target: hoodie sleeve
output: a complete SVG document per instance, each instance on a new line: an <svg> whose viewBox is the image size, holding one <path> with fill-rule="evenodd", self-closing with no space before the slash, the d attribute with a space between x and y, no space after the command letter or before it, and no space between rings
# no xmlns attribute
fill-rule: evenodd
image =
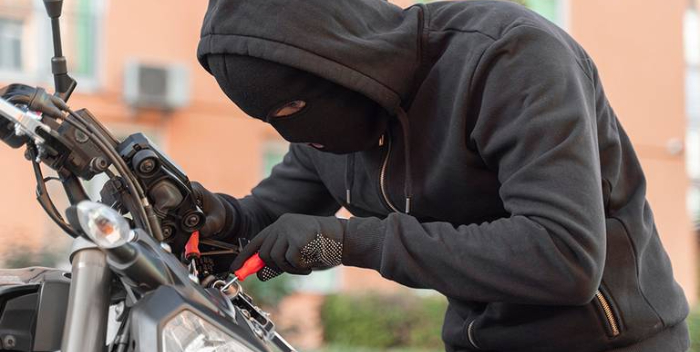
<svg viewBox="0 0 700 352"><path fill-rule="evenodd" d="M233 219L230 223L228 232L235 232L235 237L244 237L250 239L285 213L296 213L321 216L333 216L341 207L330 194L325 186L321 181L313 164L303 149L298 144L291 144L290 148L283 161L272 169L271 175L259 183L252 191L250 195L238 200L226 195L221 195L235 208Z"/></svg>
<svg viewBox="0 0 700 352"><path fill-rule="evenodd" d="M477 122L469 137L488 167L495 171L501 184L500 195L509 217L482 224L467 224L456 227L444 222L420 223L415 217L395 213L383 220L372 218L350 219L345 240L344 264L374 269L387 278L411 287L435 289L449 297L469 301L546 305L576 305L589 303L601 282L605 252L605 224L594 100L594 87L573 50L549 33L533 27L521 26L510 30L484 52L471 83L472 106L477 108Z"/></svg>

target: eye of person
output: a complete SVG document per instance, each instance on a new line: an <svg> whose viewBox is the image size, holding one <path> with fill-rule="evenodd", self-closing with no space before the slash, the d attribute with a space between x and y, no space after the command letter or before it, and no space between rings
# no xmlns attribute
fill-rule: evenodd
<svg viewBox="0 0 700 352"><path fill-rule="evenodd" d="M297 100L288 103L274 111L270 116L277 118L290 116L304 109L306 105L306 102L301 100Z"/></svg>

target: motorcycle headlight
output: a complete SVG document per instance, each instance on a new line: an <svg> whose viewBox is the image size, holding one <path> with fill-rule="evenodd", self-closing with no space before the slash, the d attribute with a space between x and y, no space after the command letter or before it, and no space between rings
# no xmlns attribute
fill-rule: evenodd
<svg viewBox="0 0 700 352"><path fill-rule="evenodd" d="M242 343L233 339L233 338L212 324L193 313L186 310L180 313L167 322L162 331L163 352L254 352Z"/></svg>

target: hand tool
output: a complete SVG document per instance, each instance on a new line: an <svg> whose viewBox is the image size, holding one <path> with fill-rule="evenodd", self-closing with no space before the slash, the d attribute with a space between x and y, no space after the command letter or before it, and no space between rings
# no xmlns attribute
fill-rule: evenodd
<svg viewBox="0 0 700 352"><path fill-rule="evenodd" d="M249 276L256 273L260 270L265 267L265 264L260 257L258 253L247 259L241 267L233 273L233 277L221 288L221 291L224 292L232 285L238 281L243 281Z"/></svg>

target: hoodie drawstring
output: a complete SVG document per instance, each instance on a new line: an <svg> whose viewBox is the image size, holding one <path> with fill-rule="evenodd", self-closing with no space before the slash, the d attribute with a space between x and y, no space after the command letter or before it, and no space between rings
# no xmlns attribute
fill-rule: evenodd
<svg viewBox="0 0 700 352"><path fill-rule="evenodd" d="M410 125L407 114L403 109L399 108L397 114L398 119L401 125L404 139L404 155L405 173L404 186L405 208L405 213L409 215L411 210L412 190L412 172L411 163L410 140ZM355 153L351 153L346 155L345 176L346 204L351 205L351 192L354 182Z"/></svg>

